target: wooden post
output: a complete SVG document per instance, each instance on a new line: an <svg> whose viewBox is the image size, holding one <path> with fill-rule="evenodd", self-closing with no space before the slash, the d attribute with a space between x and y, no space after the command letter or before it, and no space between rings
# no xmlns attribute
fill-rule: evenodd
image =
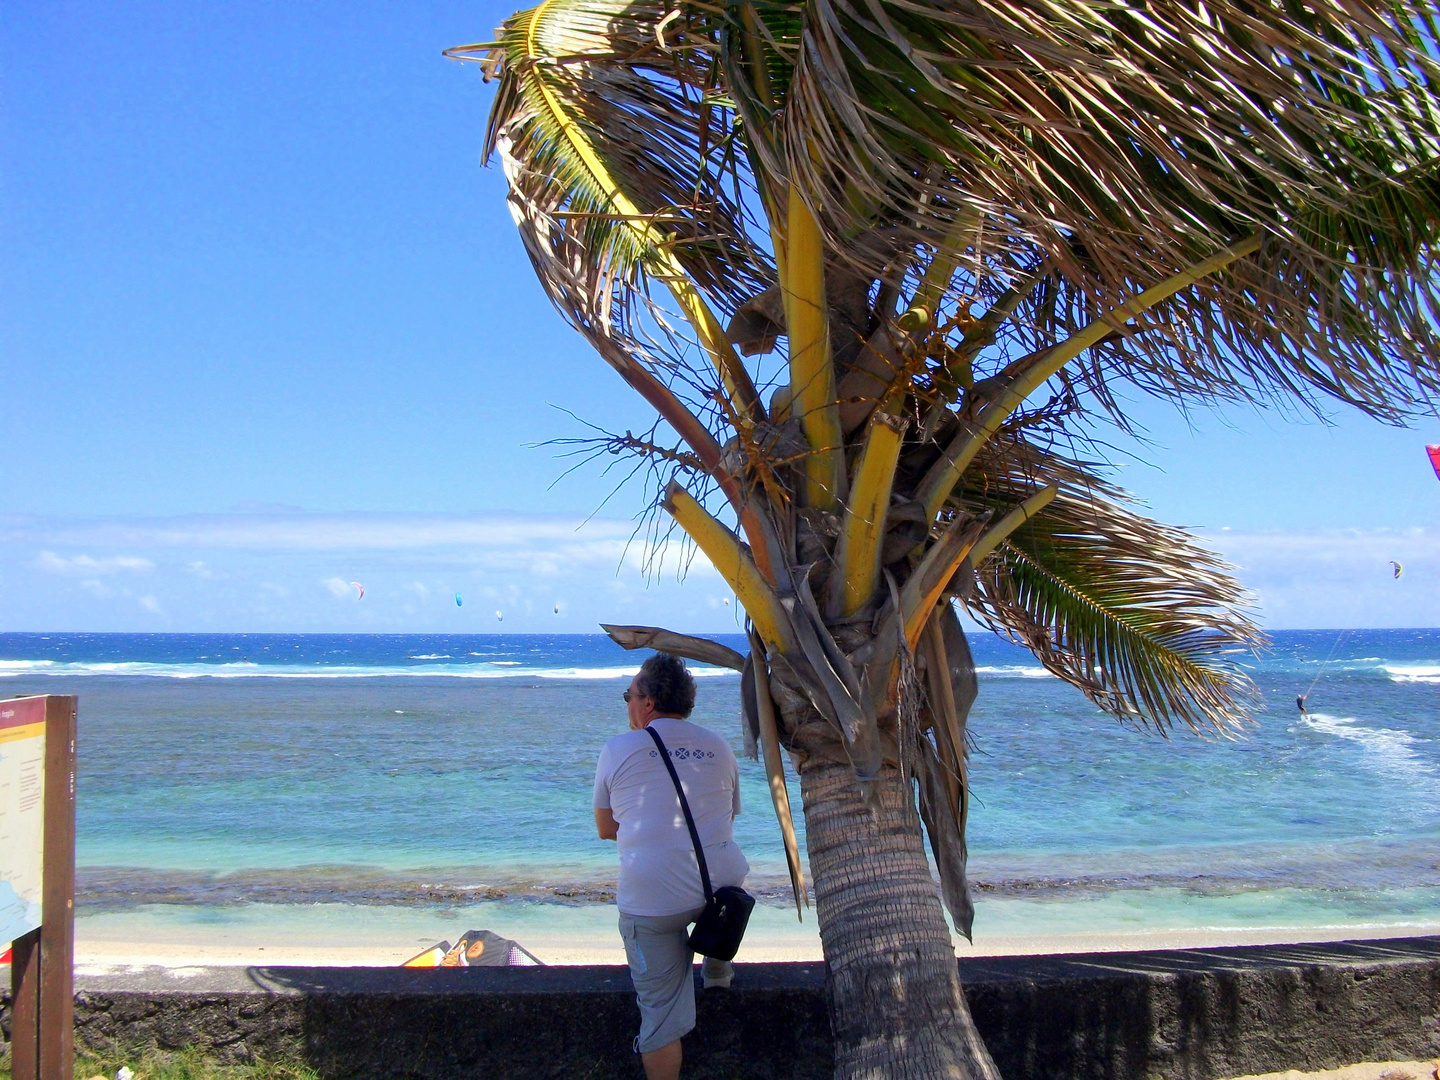
<svg viewBox="0 0 1440 1080"><path fill-rule="evenodd" d="M73 1080L73 997L76 747L77 698L73 696L49 696L46 703L46 778L45 782L43 912L40 946L39 1080Z"/></svg>
<svg viewBox="0 0 1440 1080"><path fill-rule="evenodd" d="M48 696L45 700L45 736L42 889L42 926L12 943L12 1028L11 1055L13 1080L70 1080L73 1076L73 967L76 733L77 699L73 696Z"/></svg>
<svg viewBox="0 0 1440 1080"><path fill-rule="evenodd" d="M13 1080L39 1080L38 1042L38 1032L40 973L40 929L35 929L12 942L12 962L11 1067Z"/></svg>

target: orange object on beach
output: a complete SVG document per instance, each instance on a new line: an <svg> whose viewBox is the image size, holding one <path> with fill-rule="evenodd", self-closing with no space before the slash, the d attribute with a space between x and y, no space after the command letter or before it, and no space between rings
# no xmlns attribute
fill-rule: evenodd
<svg viewBox="0 0 1440 1080"><path fill-rule="evenodd" d="M468 930L452 947L449 941L442 941L402 964L401 967L427 968L450 967L543 966L540 960L518 943L487 930Z"/></svg>

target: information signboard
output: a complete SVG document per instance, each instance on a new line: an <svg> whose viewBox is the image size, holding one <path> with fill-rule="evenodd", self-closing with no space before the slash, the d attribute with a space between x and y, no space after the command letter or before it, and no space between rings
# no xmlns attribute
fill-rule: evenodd
<svg viewBox="0 0 1440 1080"><path fill-rule="evenodd" d="M11 938L10 1075L14 1080L69 1080L73 1075L73 931L75 780L77 698L54 696L0 700L0 939Z"/></svg>
<svg viewBox="0 0 1440 1080"><path fill-rule="evenodd" d="M0 943L12 941L38 928L42 924L46 702L44 697L0 700Z"/></svg>

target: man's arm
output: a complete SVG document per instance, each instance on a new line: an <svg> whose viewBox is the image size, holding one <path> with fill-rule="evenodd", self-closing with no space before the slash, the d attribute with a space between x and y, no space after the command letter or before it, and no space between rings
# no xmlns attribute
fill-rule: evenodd
<svg viewBox="0 0 1440 1080"><path fill-rule="evenodd" d="M598 835L600 839L614 841L618 836L618 823L614 816L613 812L609 807L595 808L594 812Z"/></svg>

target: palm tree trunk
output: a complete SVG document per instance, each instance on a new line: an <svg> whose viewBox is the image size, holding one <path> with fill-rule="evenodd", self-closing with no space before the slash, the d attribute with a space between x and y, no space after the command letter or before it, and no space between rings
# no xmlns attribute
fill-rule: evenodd
<svg viewBox="0 0 1440 1080"><path fill-rule="evenodd" d="M827 963L827 996L835 1046L836 1080L999 1080L999 1075L974 1026L960 984L952 939L924 851L917 811L897 771L887 767L875 781L878 808L866 808L850 767L809 757L801 768L807 844L814 882L819 927Z"/></svg>

